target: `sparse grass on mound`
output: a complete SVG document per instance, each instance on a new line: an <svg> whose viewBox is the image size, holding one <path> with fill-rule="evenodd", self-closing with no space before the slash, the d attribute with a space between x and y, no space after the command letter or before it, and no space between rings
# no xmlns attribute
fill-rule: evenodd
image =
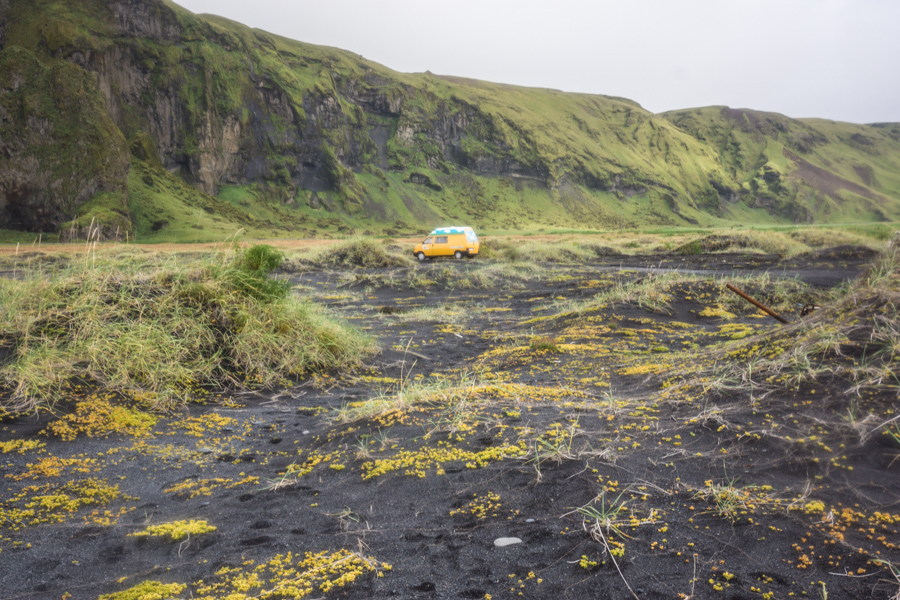
<svg viewBox="0 0 900 600"><path fill-rule="evenodd" d="M566 316L611 306L632 305L654 313L670 313L674 302L684 295L693 296L707 305L707 310L723 314L735 314L750 315L759 310L725 288L725 281L732 283L761 302L779 312L795 312L798 306L810 302L821 303L832 296L829 292L814 288L796 279L777 279L766 273L749 276L732 276L720 281L711 277L673 271L663 271L645 275L634 279L618 278L609 287L584 300L563 300L555 303L557 316ZM714 295L700 289L706 284L715 287Z"/></svg>
<svg viewBox="0 0 900 600"><path fill-rule="evenodd" d="M783 327L744 339L728 347L712 349L711 353L725 353L727 367L718 369L715 374L705 372L696 374L701 378L712 375L712 388L729 390L771 389L783 386L796 386L811 382L841 382L847 389L849 399L864 392L886 391L900 394L900 269L900 249L895 245L873 263L864 275L853 285L840 291L820 309Z"/></svg>
<svg viewBox="0 0 900 600"><path fill-rule="evenodd" d="M651 312L665 313L669 311L669 304L672 299L671 289L677 285L700 282L705 279L700 276L669 271L660 273L651 273L635 280L619 279L606 289L585 300L563 300L556 304L557 316L565 316L610 306L632 304Z"/></svg>
<svg viewBox="0 0 900 600"><path fill-rule="evenodd" d="M0 384L7 391L9 410L31 410L40 404L52 405L67 386L80 381L101 385L105 389L147 399L158 407L189 398L203 386L268 385L318 369L329 369L355 365L375 346L369 338L330 317L323 309L290 295L286 282L271 279L267 274L281 262L281 254L263 245L201 261L187 268L172 261L153 268L130 261L89 258L54 276L26 276L19 280L0 279L0 348L6 346L8 355L0 368Z"/></svg>
<svg viewBox="0 0 900 600"><path fill-rule="evenodd" d="M407 266L413 262L410 258L388 252L382 243L373 239L359 238L349 240L329 247L312 258L313 263L330 268L385 268Z"/></svg>
<svg viewBox="0 0 900 600"><path fill-rule="evenodd" d="M614 250L592 244L588 244L583 246L570 240L565 240L554 242L528 241L527 242L497 239L492 239L483 243L480 253L482 257L507 262L514 262L577 263L595 259L608 253L615 253Z"/></svg>
<svg viewBox="0 0 900 600"><path fill-rule="evenodd" d="M727 252L734 253L771 254L786 258L806 253L823 247L845 246L858 248L860 253L869 253L882 250L884 245L879 231L871 233L865 230L858 232L847 229L806 227L787 231L759 230L722 230L684 242L674 248L676 254L689 255Z"/></svg>
<svg viewBox="0 0 900 600"><path fill-rule="evenodd" d="M717 233L708 235L678 246L675 250L676 254L705 254L721 252L761 254L772 254L784 257L798 254L810 248L801 241L779 232L763 231L743 231L739 233Z"/></svg>
<svg viewBox="0 0 900 600"><path fill-rule="evenodd" d="M731 283L758 301L779 313L792 313L807 303L823 304L833 299L842 292L840 288L835 290L825 290L813 287L797 279L785 279L773 277L768 273L747 276L734 276L727 278L727 283ZM715 305L735 314L750 315L760 312L756 308L726 288L723 282L720 288L720 292L715 301Z"/></svg>
<svg viewBox="0 0 900 600"><path fill-rule="evenodd" d="M466 322L472 315L474 311L472 307L457 303L448 303L440 305L422 307L407 311L390 314L390 318L398 322L410 323L421 322L433 322L453 324L460 324Z"/></svg>

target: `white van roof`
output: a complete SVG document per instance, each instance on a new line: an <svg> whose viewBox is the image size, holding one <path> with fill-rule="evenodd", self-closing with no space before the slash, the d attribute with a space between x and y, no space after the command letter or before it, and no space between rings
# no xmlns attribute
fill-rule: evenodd
<svg viewBox="0 0 900 600"><path fill-rule="evenodd" d="M446 227L434 229L429 235L437 235L456 234L465 233L473 231L471 227L453 226L449 226L451 227Z"/></svg>

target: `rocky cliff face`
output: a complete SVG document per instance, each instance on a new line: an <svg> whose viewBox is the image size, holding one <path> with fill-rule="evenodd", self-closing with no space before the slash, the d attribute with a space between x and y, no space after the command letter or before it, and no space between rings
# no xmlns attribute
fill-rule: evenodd
<svg viewBox="0 0 900 600"><path fill-rule="evenodd" d="M401 198L410 214L433 214L417 199L426 188L460 210L452 214L485 214L482 179L504 179L540 189L573 223L602 224L609 203L658 202L675 222L696 222L697 211L726 216L738 202L796 220L816 218L800 191L836 204L846 200L816 169L841 169L839 189L875 203L897 204L896 190L883 187L892 160L867 165L858 157L900 153L900 145L887 128L828 134L821 126L751 111L704 109L655 116L626 100L502 86L447 77L400 75L347 52L291 42L214 17L199 17L158 0L71 0L64 15L52 3L23 0L0 0L0 228L82 232L89 221L100 222L100 236L115 237L128 232L129 163L136 160L179 177L211 196L225 186L249 186L274 203L290 203L309 194L311 208L323 206L339 218L365 212L396 220L397 209L385 205L391 193ZM811 165L836 147L834 157L851 148L850 158ZM379 175L375 186L363 183L372 172ZM392 185L383 173L399 174Z"/></svg>
<svg viewBox="0 0 900 600"><path fill-rule="evenodd" d="M0 177L0 227L37 232L57 232L62 224L75 218L77 209L99 193L110 193L116 196L122 213L127 214L127 176L129 161L125 140L109 116L93 77L83 70L64 62L45 65L28 51L19 47L8 47L0 51ZM107 237L110 232L101 230L99 234Z"/></svg>

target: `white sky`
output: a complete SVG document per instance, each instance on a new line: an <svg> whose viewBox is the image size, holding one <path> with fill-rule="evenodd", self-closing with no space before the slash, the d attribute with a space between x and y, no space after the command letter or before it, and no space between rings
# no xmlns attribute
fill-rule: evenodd
<svg viewBox="0 0 900 600"><path fill-rule="evenodd" d="M900 121L900 0L448 0L174 0L194 13L211 13L293 39L352 51L397 71L455 75L497 82L630 98L652 112L715 105L771 111L798 118L815 117L859 123Z"/></svg>

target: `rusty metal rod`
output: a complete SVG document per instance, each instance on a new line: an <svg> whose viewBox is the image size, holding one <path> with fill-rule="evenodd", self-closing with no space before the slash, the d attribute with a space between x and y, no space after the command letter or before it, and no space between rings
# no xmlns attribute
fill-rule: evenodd
<svg viewBox="0 0 900 600"><path fill-rule="evenodd" d="M755 300L731 284L726 284L727 288L758 308L771 316L783 324L789 323L789 321L778 314L774 311Z"/></svg>

